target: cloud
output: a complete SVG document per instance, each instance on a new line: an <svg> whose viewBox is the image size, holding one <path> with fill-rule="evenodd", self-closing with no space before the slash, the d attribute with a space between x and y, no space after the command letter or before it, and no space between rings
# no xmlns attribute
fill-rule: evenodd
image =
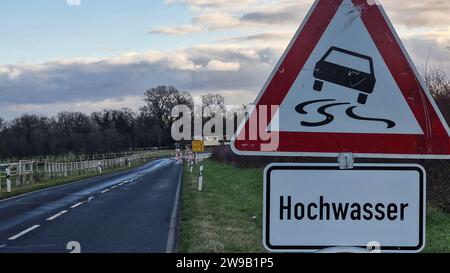
<svg viewBox="0 0 450 273"><path fill-rule="evenodd" d="M383 3L385 9L395 24L401 25L413 28L434 27L448 27L450 24L450 1L444 0L424 0L420 1L402 0L391 0L389 1L385 0Z"/></svg>
<svg viewBox="0 0 450 273"><path fill-rule="evenodd" d="M265 32L259 33L249 35L245 35L229 37L222 38L214 42L214 44L249 44L249 46L254 45L262 45L270 43L271 46L275 48L276 47L280 48L280 50L286 48L287 44L292 38L294 32Z"/></svg>
<svg viewBox="0 0 450 273"><path fill-rule="evenodd" d="M155 34L174 35L182 35L196 33L204 31L204 28L200 26L187 25L183 25L183 26L162 27L158 27L153 29L148 32L151 34Z"/></svg>
<svg viewBox="0 0 450 273"><path fill-rule="evenodd" d="M121 109L125 107L129 108L133 110L138 110L144 103L141 96L125 96L127 97L107 98L102 100L74 102L62 102L38 104L34 103L12 104L0 103L0 107L2 110L2 117L10 120L25 113L31 113L39 115L53 116L60 112L67 111L74 111L86 113L88 114L96 111L100 111L104 109Z"/></svg>
<svg viewBox="0 0 450 273"><path fill-rule="evenodd" d="M210 31L224 29L239 27L240 23L240 21L239 17L224 13L211 13L209 14L201 15L193 17L191 22L195 25L200 25L204 26L204 29L206 29Z"/></svg>
<svg viewBox="0 0 450 273"><path fill-rule="evenodd" d="M237 62L225 62L218 60L212 60L206 65L206 69L209 71L238 71L240 68L240 64Z"/></svg>
<svg viewBox="0 0 450 273"><path fill-rule="evenodd" d="M2 74L7 76L9 79L14 80L18 78L22 73L21 71L15 68L10 68L0 67L0 77Z"/></svg>
<svg viewBox="0 0 450 273"><path fill-rule="evenodd" d="M72 6L80 6L81 4L81 0L66 0L67 5Z"/></svg>
<svg viewBox="0 0 450 273"><path fill-rule="evenodd" d="M189 7L193 14L189 25L179 26L165 26L150 30L150 34L161 34L172 35L189 34L194 32L208 32L221 30L242 29L249 28L254 29L258 29L263 26L273 29L281 27L295 28L299 23L306 13L313 0L300 1L294 0L273 1L257 0L242 0L238 1L220 0L173 0L164 2L167 4L172 5L180 3Z"/></svg>
<svg viewBox="0 0 450 273"><path fill-rule="evenodd" d="M83 108L87 111L94 109L99 110L104 107L118 107L117 101L122 102L121 107L130 106L130 101L121 99L125 97L141 97L145 89L159 85L173 85L183 90L194 92L220 92L224 90L246 90L253 94L259 90L264 82L264 78L269 75L276 59L280 56L281 52L267 46L255 48L217 45L200 45L184 49L167 52L152 51L140 54L132 52L108 59L81 59L58 61L34 65L19 64L0 67L0 84L1 104L9 107L0 107L0 116L9 117L21 112L39 112L43 111L52 112L63 109L79 109ZM20 71L20 75L16 77L11 77L11 71Z"/></svg>
<svg viewBox="0 0 450 273"><path fill-rule="evenodd" d="M268 8L263 8L259 10L248 12L243 14L240 19L242 23L250 23L268 25L293 25L300 24L307 11L306 7L302 1L298 3L289 3L289 5L285 5L272 7Z"/></svg>
<svg viewBox="0 0 450 273"><path fill-rule="evenodd" d="M193 12L190 28L197 28L203 31L214 31L226 28L226 29L259 28L262 26L272 29L278 29L281 27L289 28L298 26L312 5L314 1L310 0L301 1L295 0L281 0L277 1L255 0L170 0L164 2L171 5L180 4L187 6ZM389 16L396 25L411 28L427 28L448 27L450 24L450 1L442 0L425 0L421 1L401 0L384 0L383 5Z"/></svg>
<svg viewBox="0 0 450 273"><path fill-rule="evenodd" d="M420 70L424 70L426 65L433 67L437 67L441 69L445 72L450 76L450 57L449 51L444 44L442 44L433 39L424 39L417 37L410 37L412 38L405 39L404 42L410 54L412 55L416 65Z"/></svg>

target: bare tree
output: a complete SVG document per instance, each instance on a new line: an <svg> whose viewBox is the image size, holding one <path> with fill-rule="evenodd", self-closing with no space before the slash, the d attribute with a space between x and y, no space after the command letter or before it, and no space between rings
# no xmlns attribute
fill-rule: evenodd
<svg viewBox="0 0 450 273"><path fill-rule="evenodd" d="M4 120L1 116L0 118L0 132L4 130L5 129L6 123L5 118Z"/></svg>
<svg viewBox="0 0 450 273"><path fill-rule="evenodd" d="M166 137L170 136L171 130L173 124L176 119L171 115L173 108L179 105L186 105L192 109L193 103L191 95L185 92L181 91L172 86L157 86L159 87L152 88L145 91L144 96L144 100L147 104L141 110L148 113L158 121L159 125L164 132Z"/></svg>
<svg viewBox="0 0 450 273"><path fill-rule="evenodd" d="M439 68L433 68L429 70L425 70L424 76L425 82L430 91L435 98L442 97L450 96L450 83L449 79L447 75L444 71Z"/></svg>
<svg viewBox="0 0 450 273"><path fill-rule="evenodd" d="M438 68L433 68L431 69L425 69L423 75L425 82L427 86L434 98L438 106L448 123L450 124L450 81L446 73L442 70Z"/></svg>
<svg viewBox="0 0 450 273"><path fill-rule="evenodd" d="M207 94L202 97L203 107L209 107L214 109L215 110L220 111L218 110L224 111L225 109L225 100L223 96L216 94Z"/></svg>

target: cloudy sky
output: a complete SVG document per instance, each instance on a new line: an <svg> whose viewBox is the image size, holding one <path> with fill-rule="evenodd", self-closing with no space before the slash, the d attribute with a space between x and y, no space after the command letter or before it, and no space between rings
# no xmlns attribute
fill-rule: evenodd
<svg viewBox="0 0 450 273"><path fill-rule="evenodd" d="M311 5L313 0L95 0L3 0L0 12L0 31L2 38L0 45L0 117L11 119L23 113L33 113L51 115L64 110L88 112L109 108L129 107L135 110L142 105L142 93L147 88L162 84L170 84L194 94L219 93L225 96L229 104L251 103L259 91ZM431 66L439 67L450 74L450 0L384 0L382 3L418 67L423 67L429 54Z"/></svg>

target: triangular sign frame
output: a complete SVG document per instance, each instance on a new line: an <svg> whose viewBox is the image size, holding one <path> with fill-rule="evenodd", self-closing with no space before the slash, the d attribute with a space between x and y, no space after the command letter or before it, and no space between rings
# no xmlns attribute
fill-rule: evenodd
<svg viewBox="0 0 450 273"><path fill-rule="evenodd" d="M335 157L343 153L352 153L355 157L368 158L440 159L450 159L450 130L448 125L433 99L381 5L371 0L316 0L306 17L257 98L254 105L254 110L247 115L231 142L232 151L240 155L281 156L304 156ZM360 13L360 17L409 107L424 133L418 134L353 133L343 132L310 132L280 131L278 135L278 142L275 146L267 144L274 141L260 136L260 127L256 132L250 133L250 121L257 119L256 124L260 124L260 118L257 113L263 108L270 110L264 119L271 121L279 110L271 110L271 106L280 106L283 102L327 28L339 9L344 3L354 5ZM279 123L283 122L282 118Z"/></svg>

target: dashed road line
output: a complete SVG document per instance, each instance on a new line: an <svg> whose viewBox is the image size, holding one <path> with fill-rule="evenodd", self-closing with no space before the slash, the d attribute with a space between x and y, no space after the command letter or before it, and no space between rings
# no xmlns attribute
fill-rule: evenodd
<svg viewBox="0 0 450 273"><path fill-rule="evenodd" d="M5 244L1 245L0 244L0 249L3 248L7 247L7 245Z"/></svg>
<svg viewBox="0 0 450 273"><path fill-rule="evenodd" d="M88 202L92 201L95 197L89 197L87 201Z"/></svg>
<svg viewBox="0 0 450 273"><path fill-rule="evenodd" d="M86 202L80 202L76 204L70 207L73 209L78 207L85 203Z"/></svg>
<svg viewBox="0 0 450 273"><path fill-rule="evenodd" d="M54 215L51 217L47 219L47 221L51 221L59 217L68 212L67 210L64 210L60 212L59 213Z"/></svg>
<svg viewBox="0 0 450 273"><path fill-rule="evenodd" d="M111 189L114 189L118 187L117 185L113 186L112 185Z"/></svg>
<svg viewBox="0 0 450 273"><path fill-rule="evenodd" d="M8 240L12 241L10 240L15 240L20 237L38 228L39 227L41 226L39 225L35 225L31 227L13 236L8 239Z"/></svg>
<svg viewBox="0 0 450 273"><path fill-rule="evenodd" d="M102 194L106 193L110 191L110 189L107 189L101 192Z"/></svg>

